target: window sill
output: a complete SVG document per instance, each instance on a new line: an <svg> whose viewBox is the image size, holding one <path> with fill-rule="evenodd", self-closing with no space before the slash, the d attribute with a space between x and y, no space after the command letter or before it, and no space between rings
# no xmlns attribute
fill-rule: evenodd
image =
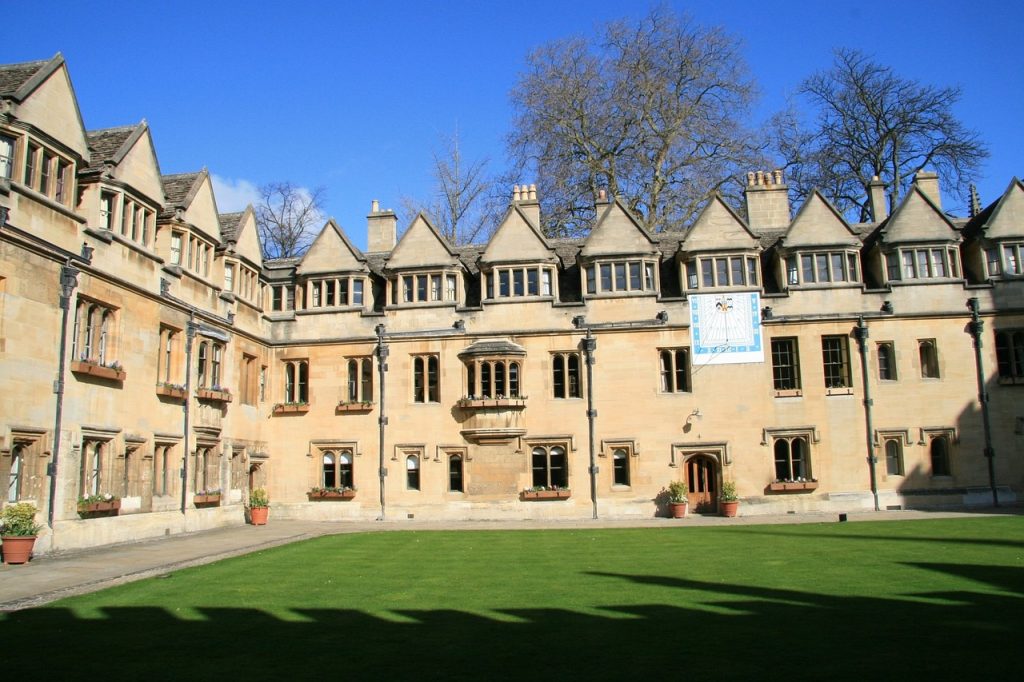
<svg viewBox="0 0 1024 682"><path fill-rule="evenodd" d="M230 392L223 390L219 390L204 388L199 388L196 392L196 396L198 399L212 402L231 403L233 398Z"/></svg>
<svg viewBox="0 0 1024 682"><path fill-rule="evenodd" d="M335 409L336 413L365 413L371 411L374 407L374 403L370 402L340 402Z"/></svg>
<svg viewBox="0 0 1024 682"><path fill-rule="evenodd" d="M276 415L289 414L304 414L310 411L310 404L307 402L302 402L300 403L290 403L278 404L273 407L272 414Z"/></svg>
<svg viewBox="0 0 1024 682"><path fill-rule="evenodd" d="M173 399L184 400L186 396L186 391L184 387L164 385L158 384L155 390L157 395Z"/></svg>
<svg viewBox="0 0 1024 682"><path fill-rule="evenodd" d="M315 492L311 491L306 494L309 501L347 501L353 499L356 494L356 490L346 490L344 491L323 491Z"/></svg>
<svg viewBox="0 0 1024 682"><path fill-rule="evenodd" d="M121 505L121 500L112 500L112 501L83 504L78 504L78 513L83 519L88 518L94 518L112 516L118 516Z"/></svg>
<svg viewBox="0 0 1024 682"><path fill-rule="evenodd" d="M492 408L521 409L526 408L526 398L481 398L477 399L463 398L458 401L456 405L461 409L472 410Z"/></svg>
<svg viewBox="0 0 1024 682"><path fill-rule="evenodd" d="M562 500L569 499L571 495L571 490L541 490L537 491L522 491L519 498L523 501L543 501Z"/></svg>
<svg viewBox="0 0 1024 682"><path fill-rule="evenodd" d="M1013 385L1024 386L1024 377L1001 377L997 380L999 385L1009 386Z"/></svg>
<svg viewBox="0 0 1024 682"><path fill-rule="evenodd" d="M781 389L783 390L776 389L774 392L774 397L779 398L783 398L802 397L802 389Z"/></svg>
<svg viewBox="0 0 1024 682"><path fill-rule="evenodd" d="M70 369L73 373L91 376L102 379L118 382L123 382L126 378L126 372L122 369L105 366L95 362L83 360L71 361Z"/></svg>
<svg viewBox="0 0 1024 682"><path fill-rule="evenodd" d="M221 498L221 494L196 494L194 497L194 505L197 507L211 507L220 506Z"/></svg>
<svg viewBox="0 0 1024 682"><path fill-rule="evenodd" d="M852 387L837 387L833 388L826 388L826 396L840 396L853 395L853 391Z"/></svg>
<svg viewBox="0 0 1024 682"><path fill-rule="evenodd" d="M806 481L804 482L776 482L770 483L765 491L771 493L786 492L809 492L817 489L820 484L816 481Z"/></svg>

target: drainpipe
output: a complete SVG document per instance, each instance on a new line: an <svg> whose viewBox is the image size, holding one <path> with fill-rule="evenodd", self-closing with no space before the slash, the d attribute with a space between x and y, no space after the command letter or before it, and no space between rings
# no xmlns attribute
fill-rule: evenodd
<svg viewBox="0 0 1024 682"><path fill-rule="evenodd" d="M968 299L968 307L971 311L972 319L968 327L973 340L979 401L981 406L985 443L984 454L987 460L988 472L994 507L999 507L994 466L995 451L992 442L991 425L989 409L989 395L985 385L985 379L982 354L982 336L984 324L979 315L979 300L975 297Z"/></svg>
<svg viewBox="0 0 1024 682"><path fill-rule="evenodd" d="M593 366L596 361L594 355L597 345L596 340L592 335L590 328L588 327L586 336L583 340L582 346L586 356L587 384L587 401L588 407L587 412L589 431L589 468L590 490L593 509L593 519L598 519L596 480L596 475L598 471L595 460L595 423L597 416L597 412L594 408L593 379Z"/></svg>
<svg viewBox="0 0 1024 682"><path fill-rule="evenodd" d="M64 381L66 360L67 332L71 298L77 283L77 276L80 271L72 265L71 257L60 268L60 280L61 292L59 296L59 303L61 310L61 326L59 346L59 358L57 378L54 384L56 399L53 445L50 462L47 468L47 474L50 478L47 520L48 525L52 530L54 523L58 465L61 436L63 401L65 385ZM83 246L83 257L87 254L88 247ZM87 255L91 255L91 248Z"/></svg>
<svg viewBox="0 0 1024 682"><path fill-rule="evenodd" d="M191 386L192 349L197 327L193 310L186 326L186 335L185 356L186 360L185 383L185 398L183 406L183 461L181 471L181 497L180 510L183 516L186 512L187 506L188 471L190 432L190 408L192 403Z"/></svg>
<svg viewBox="0 0 1024 682"><path fill-rule="evenodd" d="M873 416L872 412L873 402L870 389L867 343L869 332L863 316L860 316L854 332L859 349L862 371L862 379L864 395L863 403L865 415L867 460L869 465L870 485L874 503L874 511L880 511L879 499L878 495L876 466L877 458L875 453L873 427Z"/></svg>
<svg viewBox="0 0 1024 682"><path fill-rule="evenodd" d="M381 521L385 520L385 481L387 474L387 470L385 466L385 433L388 420L386 413L385 388L385 378L387 370L387 359L389 352L389 348L384 339L385 335L385 325L379 324L375 329L378 341L376 351L378 363L378 376L380 415L378 419L379 427L379 467L378 471L379 481L380 515L377 520Z"/></svg>

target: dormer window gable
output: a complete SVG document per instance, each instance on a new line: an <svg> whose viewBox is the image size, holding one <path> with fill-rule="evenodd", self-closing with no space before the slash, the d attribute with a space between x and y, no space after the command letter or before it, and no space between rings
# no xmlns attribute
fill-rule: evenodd
<svg viewBox="0 0 1024 682"><path fill-rule="evenodd" d="M480 263L482 296L484 301L490 303L534 298L539 299L557 298L557 287L558 271L555 262L522 261L487 264Z"/></svg>
<svg viewBox="0 0 1024 682"><path fill-rule="evenodd" d="M592 256L581 259L581 273L585 294L589 298L633 296L658 294L660 290L659 255L654 253L631 255L615 254Z"/></svg>
<svg viewBox="0 0 1024 682"><path fill-rule="evenodd" d="M391 306L399 307L427 305L457 305L463 302L462 292L464 274L460 267L449 266L432 268L428 267L391 272L387 276L387 286L390 291L388 296Z"/></svg>
<svg viewBox="0 0 1024 682"><path fill-rule="evenodd" d="M960 252L957 244L928 242L894 244L881 250L887 283L897 282L910 283L920 280L961 280Z"/></svg>
<svg viewBox="0 0 1024 682"><path fill-rule="evenodd" d="M859 284L862 280L859 249L848 244L818 245L794 249L783 249L780 256L784 268L787 287L822 286L835 286L847 284Z"/></svg>
<svg viewBox="0 0 1024 682"><path fill-rule="evenodd" d="M709 291L760 289L762 280L760 268L760 258L756 250L747 250L736 252L707 252L696 254L680 253L680 258L684 289L690 293L696 293Z"/></svg>

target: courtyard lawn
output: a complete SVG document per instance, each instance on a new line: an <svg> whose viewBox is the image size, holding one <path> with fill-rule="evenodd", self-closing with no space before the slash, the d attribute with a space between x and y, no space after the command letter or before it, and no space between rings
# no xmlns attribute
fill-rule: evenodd
<svg viewBox="0 0 1024 682"><path fill-rule="evenodd" d="M1024 665L1019 648L1024 617L1024 516L914 521L688 528L683 524L661 529L420 532L384 532L323 537L66 600L44 607L0 616L3 679L42 675L45 679L372 679L515 680L850 679L1020 679Z"/></svg>

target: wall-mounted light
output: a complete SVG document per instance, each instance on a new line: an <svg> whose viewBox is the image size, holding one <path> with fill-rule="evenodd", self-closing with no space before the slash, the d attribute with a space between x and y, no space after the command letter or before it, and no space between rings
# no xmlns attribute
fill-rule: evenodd
<svg viewBox="0 0 1024 682"><path fill-rule="evenodd" d="M702 418L702 414L699 408L695 408L686 418L685 423L686 425L690 425L694 419L698 420Z"/></svg>
<svg viewBox="0 0 1024 682"><path fill-rule="evenodd" d="M773 319L773 312L771 306L766 306L762 308L762 320L769 320Z"/></svg>
<svg viewBox="0 0 1024 682"><path fill-rule="evenodd" d="M881 307L881 312L887 314L894 314L894 308L890 300L885 300Z"/></svg>

